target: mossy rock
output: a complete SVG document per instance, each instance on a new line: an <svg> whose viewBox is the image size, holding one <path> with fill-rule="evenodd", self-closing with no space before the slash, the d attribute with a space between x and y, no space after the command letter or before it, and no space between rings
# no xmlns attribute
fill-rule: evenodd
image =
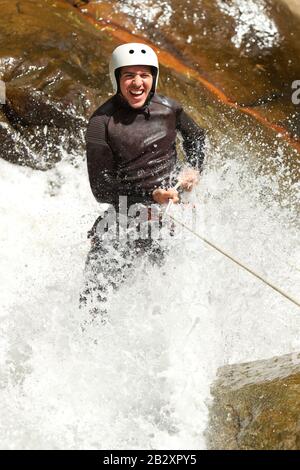
<svg viewBox="0 0 300 470"><path fill-rule="evenodd" d="M217 379L212 388L213 400L210 411L210 421L207 436L207 441L209 449L250 450L300 450L300 354L296 353L270 359L249 363L226 366L219 370Z"/></svg>

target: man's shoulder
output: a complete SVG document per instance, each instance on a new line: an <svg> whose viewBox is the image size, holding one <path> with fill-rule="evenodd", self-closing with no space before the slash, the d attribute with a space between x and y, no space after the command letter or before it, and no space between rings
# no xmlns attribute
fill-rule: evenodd
<svg viewBox="0 0 300 470"><path fill-rule="evenodd" d="M155 103L159 104L166 107L170 108L176 112L182 109L182 107L179 102L169 97L155 93L152 99L152 102Z"/></svg>
<svg viewBox="0 0 300 470"><path fill-rule="evenodd" d="M88 124L86 135L86 142L89 143L100 144L106 141L106 128L109 118L113 115L116 110L114 103L114 97L112 97L96 109L96 110L91 117Z"/></svg>
<svg viewBox="0 0 300 470"><path fill-rule="evenodd" d="M94 120L96 117L98 121L100 119L99 118L103 117L103 120L112 116L116 110L115 101L113 96L106 101L97 108L92 115L90 119L90 120Z"/></svg>

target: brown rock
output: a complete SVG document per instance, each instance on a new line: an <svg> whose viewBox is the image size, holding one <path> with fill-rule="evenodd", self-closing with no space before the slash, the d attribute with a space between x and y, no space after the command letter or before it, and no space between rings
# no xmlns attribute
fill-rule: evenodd
<svg viewBox="0 0 300 470"><path fill-rule="evenodd" d="M66 2L71 4L72 5L76 7L79 7L85 4L89 3L89 0L65 0Z"/></svg>
<svg viewBox="0 0 300 470"><path fill-rule="evenodd" d="M239 88L230 71L227 76L224 70L217 70L218 77L211 73L210 65L215 63L216 55L209 51L219 51L221 46L217 44L213 35L205 41L201 35L199 45L189 44L186 39L186 33L197 34L193 20L196 11L194 0L190 2L190 14L177 18L184 5L178 0L170 0L175 13L170 20L161 26L162 18L158 12L156 21L140 15L135 19L128 12L120 14L118 10L119 2L88 3L82 10L86 16L68 2L59 0L45 0L38 2L31 0L14 1L1 0L0 32L0 78L7 83L7 104L1 107L0 121L1 137L6 140L0 149L0 156L9 160L41 169L47 169L60 159L64 151L84 154L84 135L87 119L95 108L110 96L111 90L107 64L111 51L122 42L136 40L136 36L130 35L124 28L136 22L136 33L147 18L147 34L163 47L160 51L160 78L159 91L180 101L202 126L213 130L216 139L219 133L230 136L231 142L241 142L246 134L251 144L255 158L254 167L262 165L271 169L277 149L276 133L282 131L259 114L251 114L252 108L244 113L241 107L230 107L215 93L210 92L211 87L203 86L206 76L222 90L221 78L227 77L232 89ZM298 164L294 157L294 149L300 150L300 143L294 143L282 132L283 138L288 144L284 157L293 178L298 179ZM276 117L276 122L285 119L287 113L283 106L276 105L267 119ZM243 67L244 62L235 51L236 58L231 67ZM266 73L265 63L257 62L255 57L255 66L260 73ZM96 18L104 17L97 23L89 14L88 6L93 6ZM291 122L287 127L295 136L298 127ZM203 2L204 7L210 8L210 2ZM263 105L259 105L259 112L264 112ZM271 158L270 162L265 166L265 160ZM264 160L258 159L261 151ZM266 105L265 113L271 109ZM197 68L196 76L192 73Z"/></svg>
<svg viewBox="0 0 300 470"><path fill-rule="evenodd" d="M283 3L287 5L288 5L289 9L294 13L299 16L300 16L300 5L298 0L279 0Z"/></svg>
<svg viewBox="0 0 300 470"><path fill-rule="evenodd" d="M202 0L200 9L198 0L190 0L188 4L183 0L171 0L162 3L155 0L148 0L144 3L114 0L89 3L80 9L87 19L122 42L148 41L158 52L160 67L159 91L180 101L202 126L212 130L213 137L220 133L230 139L233 146L242 142L251 147L250 155L253 159L253 172L278 173L286 195L293 182L299 181L300 136L297 123L297 108L292 101L292 82L300 71L298 58L299 52L300 24L285 5L274 0L253 0L258 8L265 7L263 11L278 27L281 42L272 41L272 31L261 38L259 32L248 26L248 35L243 34L238 48L232 41L236 31L236 23L245 17L255 21L251 10L245 15L235 6L233 15L226 14L229 4L220 0ZM258 9L259 24L263 31L261 9ZM285 156L278 161L278 145ZM226 159L227 147L222 153ZM243 1L243 8L250 9Z"/></svg>
<svg viewBox="0 0 300 470"><path fill-rule="evenodd" d="M202 0L200 4L198 0L169 0L163 3L156 0L148 0L146 4L120 0L104 1L92 2L82 8L96 18L108 18L113 23L124 25L124 11L133 24L135 33L148 38L164 50L172 53L222 91L231 101L236 102L241 106L252 108L272 122L278 125L289 123L296 109L291 99L292 91L292 81L300 78L300 64L298 58L300 54L300 24L299 17L292 13L284 0L253 0L249 6L245 1L238 7L236 3L217 0ZM252 12L253 4L258 8Z"/></svg>
<svg viewBox="0 0 300 470"><path fill-rule="evenodd" d="M110 39L85 21L76 9L64 2L47 0L40 2L25 0L16 2L1 0L0 33L0 79L6 83L6 104L1 106L0 123L2 144L0 150L0 156L10 161L28 165L40 169L47 169L61 158L63 151L72 152L84 152L84 131L87 119L95 107L110 92L110 83L107 76L107 59L113 46Z"/></svg>
<svg viewBox="0 0 300 470"><path fill-rule="evenodd" d="M212 389L213 401L210 412L210 422L207 434L207 441L209 449L254 450L300 450L300 353L296 353L266 360L249 363L226 366L219 370L217 379Z"/></svg>

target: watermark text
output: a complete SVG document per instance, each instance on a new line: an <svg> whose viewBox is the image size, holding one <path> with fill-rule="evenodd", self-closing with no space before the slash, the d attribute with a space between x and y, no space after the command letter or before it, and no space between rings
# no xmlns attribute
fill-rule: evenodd
<svg viewBox="0 0 300 470"><path fill-rule="evenodd" d="M292 89L295 90L292 94L292 103L295 105L299 105L300 103L300 80L294 80L292 84Z"/></svg>
<svg viewBox="0 0 300 470"><path fill-rule="evenodd" d="M3 104L3 106L6 102L6 89L5 82L1 80L0 81L0 104Z"/></svg>
<svg viewBox="0 0 300 470"><path fill-rule="evenodd" d="M128 240L147 239L157 240L170 237L170 236L178 238L182 237L183 233L186 228L193 231L197 230L198 220L199 214L195 205L189 204L177 204L172 207L172 211L167 211L165 207L154 204L149 205L135 204L127 207L127 196L120 196L119 199L118 209L111 205L108 208L97 221L93 235L101 239L118 239L120 242ZM177 219L181 223L176 223ZM173 210L176 212L174 217Z"/></svg>

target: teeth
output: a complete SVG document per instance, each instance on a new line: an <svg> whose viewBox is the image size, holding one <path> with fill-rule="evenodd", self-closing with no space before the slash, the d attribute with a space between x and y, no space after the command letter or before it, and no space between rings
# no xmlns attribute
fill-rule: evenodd
<svg viewBox="0 0 300 470"><path fill-rule="evenodd" d="M142 91L131 91L133 90L129 91L132 92L130 93L136 96L138 96L142 94L144 92Z"/></svg>

